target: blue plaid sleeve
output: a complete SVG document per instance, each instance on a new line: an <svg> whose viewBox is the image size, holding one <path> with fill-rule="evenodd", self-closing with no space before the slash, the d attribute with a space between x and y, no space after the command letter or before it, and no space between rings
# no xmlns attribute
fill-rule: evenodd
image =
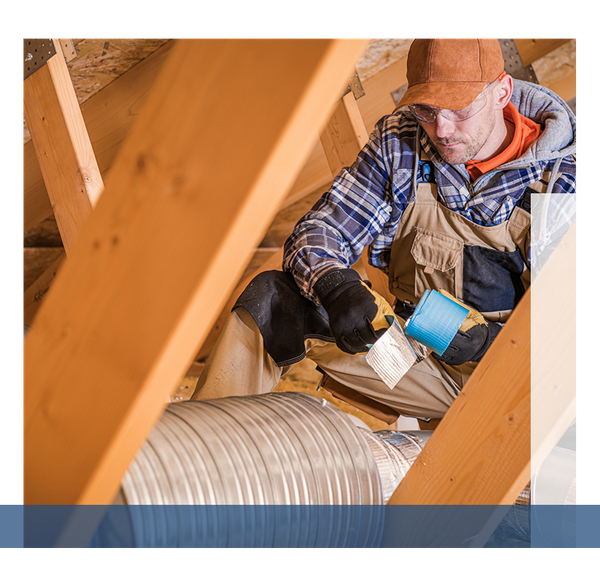
<svg viewBox="0 0 600 587"><path fill-rule="evenodd" d="M393 237L393 233L387 235L388 244L380 241L386 238L386 227L396 224L400 211L398 205L406 201L406 196L400 193L392 194L392 183L395 191L401 191L402 183L391 177L394 159L400 156L400 150L398 129L392 128L400 122L395 116L395 121L382 119L375 128L367 143L352 166L343 169L334 180L330 189L324 193L315 205L298 223L284 245L284 258L283 269L292 273L302 293L314 302L319 303L313 292L314 283L326 272L334 268L348 268L358 260L364 248L371 245L370 260L372 264L386 266L384 257ZM405 187L409 188L410 178L409 174Z"/></svg>

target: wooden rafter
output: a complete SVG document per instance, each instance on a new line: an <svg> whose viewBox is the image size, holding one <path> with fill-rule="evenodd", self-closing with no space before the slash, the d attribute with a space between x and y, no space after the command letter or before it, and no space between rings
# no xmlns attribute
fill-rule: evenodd
<svg viewBox="0 0 600 587"><path fill-rule="evenodd" d="M54 39L56 54L41 68L26 79L24 85L24 97L26 117L47 193L51 195L51 200L65 252L69 253L103 190L104 185L87 130L66 65L63 47L69 47L70 41ZM64 259L62 254L24 293L24 324L30 326Z"/></svg>
<svg viewBox="0 0 600 587"><path fill-rule="evenodd" d="M346 94L339 100L329 122L320 134L320 138L331 172L334 177L338 175L342 168L351 165L355 160L362 146L367 142L368 134L354 96L351 92Z"/></svg>
<svg viewBox="0 0 600 587"><path fill-rule="evenodd" d="M243 263L266 229L312 146L312 137L326 121L335 98L364 47L365 41L291 40L178 41L111 172L105 193L50 291L25 344L25 503L109 504L131 459L160 415L165 404L243 270ZM239 109L239 87L245 89L244 108ZM236 149L230 149L233 137L237 137Z"/></svg>
<svg viewBox="0 0 600 587"><path fill-rule="evenodd" d="M444 417L430 440L390 500L389 504L461 504L465 505L484 504L512 504L529 480L530 440L530 289L528 291Z"/></svg>
<svg viewBox="0 0 600 587"><path fill-rule="evenodd" d="M126 73L121 76L81 105L81 110L100 170L104 174L110 167L123 141L130 131L153 84L173 45L172 42L168 42ZM24 231L28 230L52 214L52 208L31 140L24 146Z"/></svg>
<svg viewBox="0 0 600 587"><path fill-rule="evenodd" d="M514 39L515 45L521 58L522 64L526 67L551 52L570 41L572 39L545 39Z"/></svg>
<svg viewBox="0 0 600 587"><path fill-rule="evenodd" d="M59 41L54 39L56 54L48 60L46 64L27 77L24 82L24 105L25 115L47 192L53 208L65 250L68 254L74 245L83 224L88 218L104 187L102 179L88 133L75 93Z"/></svg>
<svg viewBox="0 0 600 587"><path fill-rule="evenodd" d="M389 505L511 505L520 492L572 422L575 414L575 311L574 307L575 269L575 224L562 240L449 410L424 449L390 499ZM464 510L448 508L449 516L434 532L435 518L442 510L413 508L406 519L405 536L401 538L397 528L387 527L384 540L387 545L423 545L425 540L440 546L483 546L505 513L505 508L471 509L472 519L464 519ZM558 304L566 310L559 317L551 310ZM531 328L535 332L531 348ZM408 540L404 539L411 532L415 534Z"/></svg>

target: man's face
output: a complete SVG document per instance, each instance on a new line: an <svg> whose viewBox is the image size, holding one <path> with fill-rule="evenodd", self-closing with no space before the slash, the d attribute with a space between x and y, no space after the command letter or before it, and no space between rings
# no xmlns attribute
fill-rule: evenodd
<svg viewBox="0 0 600 587"><path fill-rule="evenodd" d="M479 160L478 154L485 150L493 134L497 119L490 99L484 108L474 116L463 121L450 121L443 117L443 114L438 114L435 121L431 123L419 121L420 123L443 160L450 164L455 165L463 164L473 159Z"/></svg>

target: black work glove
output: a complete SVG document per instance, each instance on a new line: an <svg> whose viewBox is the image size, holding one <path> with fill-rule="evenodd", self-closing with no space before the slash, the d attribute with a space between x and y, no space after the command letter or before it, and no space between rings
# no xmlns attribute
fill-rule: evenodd
<svg viewBox="0 0 600 587"><path fill-rule="evenodd" d="M394 321L394 312L386 300L378 294L370 289L357 272L351 269L337 270L329 271L315 283L315 292L319 300L328 314L331 334L335 337L337 346L343 351L350 354L363 353L368 351L368 345L372 345L387 329Z"/></svg>
<svg viewBox="0 0 600 587"><path fill-rule="evenodd" d="M461 325L448 347L440 357L437 353L432 353L433 357L450 365L460 365L467 362L479 362L502 328L499 324L487 321L479 312L455 298L445 290L438 290L441 294L468 309L469 313Z"/></svg>

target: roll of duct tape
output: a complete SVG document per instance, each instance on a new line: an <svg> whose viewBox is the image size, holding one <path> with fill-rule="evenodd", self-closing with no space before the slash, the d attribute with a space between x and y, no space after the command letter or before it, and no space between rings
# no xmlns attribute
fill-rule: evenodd
<svg viewBox="0 0 600 587"><path fill-rule="evenodd" d="M405 333L426 346L439 355L443 354L461 326L469 311L464 307L436 291L426 290L410 319L406 322Z"/></svg>

